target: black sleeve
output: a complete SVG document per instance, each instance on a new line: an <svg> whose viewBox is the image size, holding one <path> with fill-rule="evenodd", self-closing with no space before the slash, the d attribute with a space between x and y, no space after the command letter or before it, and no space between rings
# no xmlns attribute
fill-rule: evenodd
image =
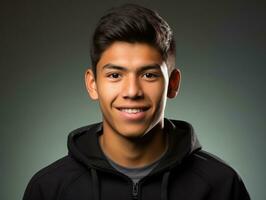
<svg viewBox="0 0 266 200"><path fill-rule="evenodd" d="M27 186L25 191L24 193L23 200L44 200L44 198L42 194L40 185L35 181L31 180Z"/></svg>
<svg viewBox="0 0 266 200"><path fill-rule="evenodd" d="M250 200L250 197L244 184L239 175L236 173L234 177L233 176L231 191L231 198L229 199L236 200Z"/></svg>

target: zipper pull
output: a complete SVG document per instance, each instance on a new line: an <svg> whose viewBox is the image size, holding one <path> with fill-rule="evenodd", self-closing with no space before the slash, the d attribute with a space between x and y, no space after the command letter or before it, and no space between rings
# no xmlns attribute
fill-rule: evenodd
<svg viewBox="0 0 266 200"><path fill-rule="evenodd" d="M138 199L138 195L139 189L138 182L134 183L133 181L133 190L132 191L133 199Z"/></svg>

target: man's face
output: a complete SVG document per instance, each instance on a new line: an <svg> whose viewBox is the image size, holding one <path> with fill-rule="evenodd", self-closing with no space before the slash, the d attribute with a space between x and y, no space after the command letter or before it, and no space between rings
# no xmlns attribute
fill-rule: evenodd
<svg viewBox="0 0 266 200"><path fill-rule="evenodd" d="M143 136L157 124L161 124L164 116L164 111L166 102L169 76L167 67L160 54L155 48L147 44L139 43L115 42L103 53L97 65L97 78L95 80L90 69L86 76L86 84L92 99L99 101L100 106L103 116L103 122L104 132L111 132L129 138L135 138Z"/></svg>

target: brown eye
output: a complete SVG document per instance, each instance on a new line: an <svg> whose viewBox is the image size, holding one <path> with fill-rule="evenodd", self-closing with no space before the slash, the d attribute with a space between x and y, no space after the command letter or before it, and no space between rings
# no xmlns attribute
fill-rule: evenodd
<svg viewBox="0 0 266 200"><path fill-rule="evenodd" d="M142 76L144 76L144 78L151 79L159 77L159 75L152 73L146 73Z"/></svg>
<svg viewBox="0 0 266 200"><path fill-rule="evenodd" d="M111 73L113 74L109 74L108 77L109 78L115 79L120 78L120 74L116 73Z"/></svg>
<svg viewBox="0 0 266 200"><path fill-rule="evenodd" d="M147 78L151 78L155 76L154 75L150 73L147 73L143 75Z"/></svg>

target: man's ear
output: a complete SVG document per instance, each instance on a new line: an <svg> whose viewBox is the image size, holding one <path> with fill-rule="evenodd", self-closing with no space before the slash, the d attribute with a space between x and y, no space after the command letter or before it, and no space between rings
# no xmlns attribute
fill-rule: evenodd
<svg viewBox="0 0 266 200"><path fill-rule="evenodd" d="M85 73L85 82L88 93L91 98L91 99L96 100L98 99L98 94L97 89L96 80L94 76L93 71L91 69L87 69Z"/></svg>
<svg viewBox="0 0 266 200"><path fill-rule="evenodd" d="M167 96L168 98L172 98L176 97L176 96L178 93L180 85L181 79L181 73L179 69L173 69L169 78L169 82Z"/></svg>

